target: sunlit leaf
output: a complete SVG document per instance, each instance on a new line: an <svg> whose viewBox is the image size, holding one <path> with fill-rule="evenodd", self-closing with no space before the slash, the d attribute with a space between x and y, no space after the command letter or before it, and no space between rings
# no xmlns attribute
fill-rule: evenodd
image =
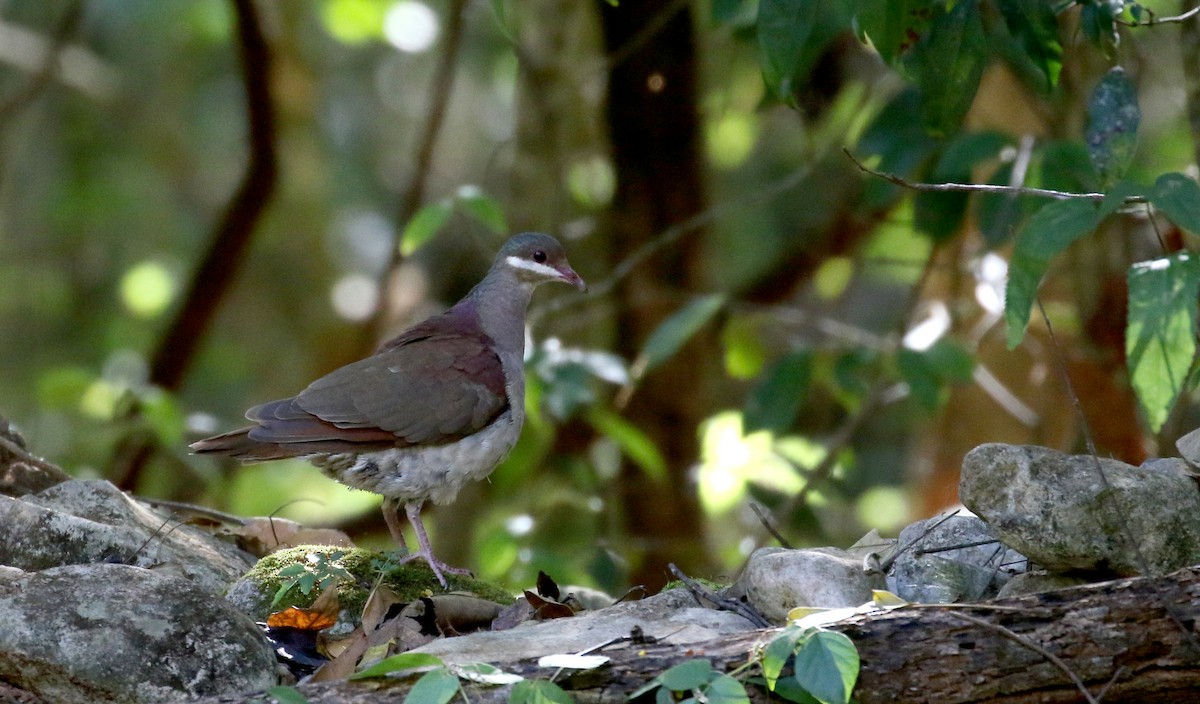
<svg viewBox="0 0 1200 704"><path fill-rule="evenodd" d="M1136 89L1128 79L1123 69L1119 66L1110 70L1095 88L1089 101L1087 126L1085 136L1090 158L1100 176L1102 186L1107 188L1123 176L1133 159L1137 142L1137 131L1140 120Z"/></svg>
<svg viewBox="0 0 1200 704"><path fill-rule="evenodd" d="M787 628L770 642L763 652L761 667L768 689L774 690L777 680L788 660L793 654L798 641L806 634L802 629L792 628Z"/></svg>
<svg viewBox="0 0 1200 704"><path fill-rule="evenodd" d="M1167 258L1136 264L1130 268L1128 276L1129 294L1129 314L1126 332L1126 353L1130 379L1153 432L1160 430L1183 387L1196 352L1197 316L1197 298L1200 293L1200 258L1188 253L1180 253Z"/></svg>
<svg viewBox="0 0 1200 704"><path fill-rule="evenodd" d="M707 323L723 306L726 300L724 294L709 294L695 299L662 322L648 337L634 366L637 371L634 375L639 378L671 357Z"/></svg>
<svg viewBox="0 0 1200 704"><path fill-rule="evenodd" d="M1040 281L1052 258L1080 237L1094 230L1102 218L1102 213L1094 202L1081 198L1049 202L1033 215L1020 233L1009 269L1009 279L1006 291L1005 310L1006 334L1009 349L1015 348L1023 338Z"/></svg>
<svg viewBox="0 0 1200 704"><path fill-rule="evenodd" d="M587 419L598 432L616 442L623 452L649 476L656 481L665 481L667 474L666 460L650 437L616 413L599 406L593 406L588 410Z"/></svg>
<svg viewBox="0 0 1200 704"><path fill-rule="evenodd" d="M409 221L403 230L400 243L400 251L405 256L410 256L431 239L446 224L452 213L452 204L445 201L441 201L423 206Z"/></svg>
<svg viewBox="0 0 1200 704"><path fill-rule="evenodd" d="M447 669L439 668L426 673L416 682L406 696L404 700L405 704L445 704L453 698L460 688L458 678Z"/></svg>
<svg viewBox="0 0 1200 704"><path fill-rule="evenodd" d="M351 676L350 679L362 679L378 677L401 671L430 667L439 667L444 665L443 661L436 656L426 653L406 652L385 659Z"/></svg>
<svg viewBox="0 0 1200 704"><path fill-rule="evenodd" d="M483 193L475 186L463 186L456 195L456 200L470 216L494 232L500 234L506 233L508 229L504 212L499 202Z"/></svg>
<svg viewBox="0 0 1200 704"><path fill-rule="evenodd" d="M851 693L858 676L860 664L858 652L851 640L843 634L829 631L818 631L800 647L795 656L795 678L798 684L824 704L845 704L849 702Z"/></svg>
<svg viewBox="0 0 1200 704"><path fill-rule="evenodd" d="M1181 228L1200 234L1200 186L1195 181L1180 173L1165 173L1158 178L1148 196L1151 203Z"/></svg>

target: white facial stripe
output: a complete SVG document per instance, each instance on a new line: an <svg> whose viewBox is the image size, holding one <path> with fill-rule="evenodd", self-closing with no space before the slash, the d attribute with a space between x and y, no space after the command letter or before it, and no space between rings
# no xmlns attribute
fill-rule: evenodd
<svg viewBox="0 0 1200 704"><path fill-rule="evenodd" d="M557 270L552 267L515 256L508 256L505 261L509 265L515 268L524 269L538 274L548 278L562 278L562 274Z"/></svg>

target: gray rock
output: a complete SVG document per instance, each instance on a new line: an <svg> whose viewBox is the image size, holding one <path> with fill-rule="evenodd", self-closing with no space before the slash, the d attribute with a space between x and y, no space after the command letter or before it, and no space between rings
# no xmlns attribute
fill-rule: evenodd
<svg viewBox="0 0 1200 704"><path fill-rule="evenodd" d="M1088 580L1083 577L1070 575L1042 570L1037 570L1013 576L1000 590L998 597L1012 597L1067 588L1088 583Z"/></svg>
<svg viewBox="0 0 1200 704"><path fill-rule="evenodd" d="M1042 447L987 444L972 450L964 459L959 491L961 501L986 522L1002 541L1042 567L1059 571L1078 569L1110 572L1121 575L1168 572L1200 561L1200 493L1183 460L1157 460L1137 468L1105 457L1098 460L1107 483L1096 470L1096 460L1090 456L1068 456Z"/></svg>
<svg viewBox="0 0 1200 704"><path fill-rule="evenodd" d="M796 550L777 548L760 548L753 553L741 575L727 593L734 598L745 597L751 606L773 623L784 623L791 608L799 606L829 608L854 607L872 600L872 589L883 589L887 587L882 575L869 575L864 572L862 560L843 550L832 548L816 548Z"/></svg>
<svg viewBox="0 0 1200 704"><path fill-rule="evenodd" d="M96 564L59 567L19 576L8 570L0 581L0 680L60 704L136 704L162 702L270 687L276 682L274 655L256 625L247 617L187 580L128 565Z"/></svg>
<svg viewBox="0 0 1200 704"><path fill-rule="evenodd" d="M908 601L920 603L949 603L978 600L993 597L1017 568L1024 569L1025 561L1021 555L1001 544L985 523L974 515L937 516L913 523L901 530L898 542L902 551L896 558L887 580L889 590ZM954 546L970 546L950 550L928 551Z"/></svg>
<svg viewBox="0 0 1200 704"><path fill-rule="evenodd" d="M187 578L211 593L219 594L254 564L254 560L231 544L220 541L191 526L183 525L133 499L108 482L100 480L72 480L19 499L0 496L0 564L31 571L62 565L114 561L146 567Z"/></svg>
<svg viewBox="0 0 1200 704"><path fill-rule="evenodd" d="M458 637L437 639L415 650L437 655L449 662L508 662L550 654L575 653L601 644L614 638L627 637L636 626L647 636L669 639L670 643L680 645L708 640L724 635L754 630L753 624L734 613L701 607L687 589L673 589L643 600L620 603L599 611L584 611L573 617L536 622L528 621L508 630L479 632Z"/></svg>

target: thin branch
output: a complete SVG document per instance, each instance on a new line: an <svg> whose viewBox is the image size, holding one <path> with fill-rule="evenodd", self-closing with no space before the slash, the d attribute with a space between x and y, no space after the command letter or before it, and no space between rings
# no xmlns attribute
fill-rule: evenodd
<svg viewBox="0 0 1200 704"><path fill-rule="evenodd" d="M893 174L872 169L856 159L849 149L842 150L863 172L911 190L933 192L972 192L1049 198L1058 200L1081 199L1100 201L1105 200L1106 194L1097 192L1080 193L1022 186L1018 187L994 184L928 183L914 182ZM1146 197L1141 196L1130 196L1124 199L1125 205L1147 203Z"/></svg>
<svg viewBox="0 0 1200 704"><path fill-rule="evenodd" d="M702 584L686 575L673 563L669 563L668 568L673 576L683 582L696 599L702 603L706 601L723 610L730 611L739 615L759 628L769 628L772 624L761 614L749 604L738 599L724 597L711 591Z"/></svg>
<svg viewBox="0 0 1200 704"><path fill-rule="evenodd" d="M1148 8L1141 8L1151 17L1145 22L1139 21L1129 22L1118 18L1115 23L1132 28L1143 27L1172 23L1185 23L1194 17L1200 16L1200 7L1193 7L1183 12L1179 15L1159 18L1154 17L1154 13Z"/></svg>
<svg viewBox="0 0 1200 704"><path fill-rule="evenodd" d="M447 11L447 21L442 52L431 82L429 112L418 142L412 178L401 198L396 217L397 233L388 264L379 283L379 304L368 323L369 343L372 347L384 333L387 308L384 304L391 277L405 258L401 251L404 228L424 202L433 165L435 148L444 123L453 89L463 35L466 0L452 0Z"/></svg>
<svg viewBox="0 0 1200 704"><path fill-rule="evenodd" d="M1079 689L1086 701L1092 704L1098 704L1098 700L1090 693L1083 682L1075 672L1069 668L1065 662L1043 647L1035 642L1018 634L1003 626L972 616L954 611L947 611L948 615L994 631L1003 636L1042 656L1049 662L1068 676L1072 683Z"/></svg>
<svg viewBox="0 0 1200 704"><path fill-rule="evenodd" d="M150 382L168 389L177 389L193 359L200 339L206 331L225 292L231 284L260 217L273 193L277 180L278 167L275 140L275 116L270 87L271 54L254 7L254 0L232 0L235 16L243 86L246 94L249 135L248 151L249 161L241 183L218 223L208 249L194 274L185 298L152 358Z"/></svg>

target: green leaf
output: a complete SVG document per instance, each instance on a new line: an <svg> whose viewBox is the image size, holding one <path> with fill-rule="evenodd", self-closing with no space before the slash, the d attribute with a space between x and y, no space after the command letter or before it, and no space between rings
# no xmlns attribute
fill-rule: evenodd
<svg viewBox="0 0 1200 704"><path fill-rule="evenodd" d="M1130 378L1152 430L1158 433L1183 388L1196 351L1197 317L1197 300L1200 293L1200 258L1193 254L1179 253L1167 258L1136 264L1130 268L1128 276L1129 294L1129 315L1126 331L1126 354Z"/></svg>
<svg viewBox="0 0 1200 704"><path fill-rule="evenodd" d="M1165 173L1158 178L1148 196L1151 203L1165 214L1175 225L1200 235L1200 188L1195 181L1180 173Z"/></svg>
<svg viewBox="0 0 1200 704"><path fill-rule="evenodd" d="M279 704L309 704L309 700L300 692L293 687L285 686L276 686L268 689L266 693L273 698Z"/></svg>
<svg viewBox="0 0 1200 704"><path fill-rule="evenodd" d="M825 704L845 704L849 702L851 693L858 676L860 664L858 652L851 640L843 634L830 631L818 631L802 645L795 655L795 681L817 699Z"/></svg>
<svg viewBox="0 0 1200 704"><path fill-rule="evenodd" d="M546 680L524 680L515 684L509 694L507 704L575 704L570 695L554 683Z"/></svg>
<svg viewBox="0 0 1200 704"><path fill-rule="evenodd" d="M806 397L812 373L812 355L805 350L786 355L775 363L764 373L749 394L744 411L744 426L746 434L764 429L779 433L789 428L797 417Z"/></svg>
<svg viewBox="0 0 1200 704"><path fill-rule="evenodd" d="M724 305L726 299L723 294L709 294L695 299L678 311L667 318L654 330L646 341L634 366L636 370L633 374L637 379L672 356L708 322Z"/></svg>
<svg viewBox="0 0 1200 704"><path fill-rule="evenodd" d="M977 0L958 0L947 13L935 4L935 18L927 37L918 44L906 61L921 92L923 122L934 135L950 134L957 130L974 99L989 53Z"/></svg>
<svg viewBox="0 0 1200 704"><path fill-rule="evenodd" d="M1052 87L1057 84L1062 65L1062 47L1058 39L1058 30L1057 19L1050 3L1040 0L999 0L998 5L1011 35L1015 38L1029 60L1045 78L1047 87Z"/></svg>
<svg viewBox="0 0 1200 704"><path fill-rule="evenodd" d="M820 0L760 0L756 27L760 59L765 83L769 91L777 98L788 103L793 103L798 80L804 78L822 46L812 46L810 42L817 20Z"/></svg>
<svg viewBox="0 0 1200 704"><path fill-rule="evenodd" d="M796 628L787 628L778 636L771 641L763 652L761 667L767 688L771 690L775 689L779 676L787 661L794 653L798 641L807 634L804 630Z"/></svg>
<svg viewBox="0 0 1200 704"><path fill-rule="evenodd" d="M410 670L428 667L444 667L444 662L436 656L427 653L405 652L384 659L365 669L350 676L349 679L364 679L382 676L405 670Z"/></svg>
<svg viewBox="0 0 1200 704"><path fill-rule="evenodd" d="M937 409L942 399L942 389L950 383L970 381L975 363L966 349L953 340L942 338L926 350L901 349L897 355L897 367L909 387L914 399L923 407L931 412Z"/></svg>
<svg viewBox="0 0 1200 704"><path fill-rule="evenodd" d="M445 704L451 700L459 690L460 686L457 677L445 668L439 668L426 673L415 683L404 699L404 704Z"/></svg>
<svg viewBox="0 0 1200 704"><path fill-rule="evenodd" d="M586 415L588 421L597 431L615 441L626 455L644 471L649 477L657 482L664 482L667 477L667 467L665 459L650 437L616 413L599 406L591 406Z"/></svg>
<svg viewBox="0 0 1200 704"><path fill-rule="evenodd" d="M664 671L658 678L663 687L675 691L682 691L698 688L707 683L718 674L713 669L711 662L705 659L692 659L678 664Z"/></svg>
<svg viewBox="0 0 1200 704"><path fill-rule="evenodd" d="M462 186L456 194L456 200L470 216L497 234L503 234L507 232L507 224L503 209L497 201L486 195L477 186Z"/></svg>
<svg viewBox="0 0 1200 704"><path fill-rule="evenodd" d="M858 4L855 20L860 33L866 36L886 63L893 64L918 41L928 33L933 12L931 0L864 0Z"/></svg>
<svg viewBox="0 0 1200 704"><path fill-rule="evenodd" d="M1102 187L1108 188L1123 176L1132 161L1136 148L1140 112L1137 102L1137 92L1121 67L1117 66L1109 71L1093 91L1088 109L1088 121L1085 136L1090 158L1100 176Z"/></svg>
<svg viewBox="0 0 1200 704"><path fill-rule="evenodd" d="M704 693L708 704L749 704L750 700L743 684L733 677L726 674L721 674L710 682Z"/></svg>
<svg viewBox="0 0 1200 704"><path fill-rule="evenodd" d="M407 257L411 255L432 238L446 223L452 213L452 203L445 201L441 201L423 206L408 222L402 233L400 244L401 254Z"/></svg>
<svg viewBox="0 0 1200 704"><path fill-rule="evenodd" d="M1079 25L1085 36L1093 43L1102 49L1106 56L1112 55L1119 40L1115 21L1124 4L1124 0L1093 0L1086 2L1082 2Z"/></svg>
<svg viewBox="0 0 1200 704"><path fill-rule="evenodd" d="M1083 235L1095 229L1102 218L1100 210L1093 201L1082 199L1069 199L1047 203L1032 216L1020 234L1009 267L1009 281L1006 289L1005 314L1007 341L1010 349L1015 348L1023 339L1033 303L1042 276L1048 268L1050 259Z"/></svg>

